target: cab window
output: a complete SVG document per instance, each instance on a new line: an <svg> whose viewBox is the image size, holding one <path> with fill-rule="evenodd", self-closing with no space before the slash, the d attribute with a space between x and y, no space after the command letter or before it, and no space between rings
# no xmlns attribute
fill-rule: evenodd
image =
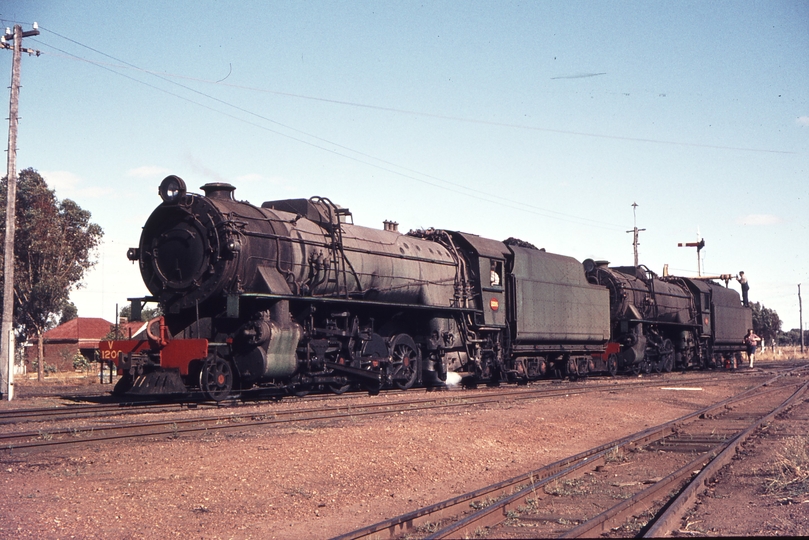
<svg viewBox="0 0 809 540"><path fill-rule="evenodd" d="M490 286L495 287L502 287L503 267L502 261L497 261L491 260L490 282Z"/></svg>

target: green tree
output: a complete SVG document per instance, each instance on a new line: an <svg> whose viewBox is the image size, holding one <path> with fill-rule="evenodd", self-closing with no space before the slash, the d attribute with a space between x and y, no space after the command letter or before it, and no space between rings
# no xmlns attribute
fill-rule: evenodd
<svg viewBox="0 0 809 540"><path fill-rule="evenodd" d="M38 369L40 381L44 375L42 335L55 321L56 315L70 310L69 294L71 290L79 286L85 272L95 264L91 257L100 242L103 232L100 226L90 222L91 214L69 199L59 200L36 170L29 168L19 172L17 191L15 245L14 249L15 265L15 295L14 324L17 331L27 339L38 337ZM4 239L7 178L0 180L0 240Z"/></svg>
<svg viewBox="0 0 809 540"><path fill-rule="evenodd" d="M800 345L801 341L800 336L800 331L798 328L794 328L786 332L782 332L778 337L778 345ZM804 330L804 344L809 346L809 330Z"/></svg>
<svg viewBox="0 0 809 540"><path fill-rule="evenodd" d="M757 302L749 304L752 310L752 315L753 329L756 334L766 340L772 340L776 338L781 331L782 322L775 310L769 309Z"/></svg>
<svg viewBox="0 0 809 540"><path fill-rule="evenodd" d="M146 307L142 308L140 321L147 322L159 316L163 315L161 307L157 304L155 307L151 308ZM125 317L131 321L131 306L128 304L121 308L120 313L120 317Z"/></svg>
<svg viewBox="0 0 809 540"><path fill-rule="evenodd" d="M61 316L59 320L58 325L64 324L78 317L78 310L76 306L71 302L67 301L61 310Z"/></svg>

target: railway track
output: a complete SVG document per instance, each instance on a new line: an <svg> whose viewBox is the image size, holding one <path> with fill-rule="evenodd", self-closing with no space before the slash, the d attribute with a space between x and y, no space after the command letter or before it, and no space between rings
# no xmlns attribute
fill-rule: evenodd
<svg viewBox="0 0 809 540"><path fill-rule="evenodd" d="M100 409L88 405L86 412L89 416L95 411L96 423L80 426L61 427L47 426L32 430L0 433L0 449L6 453L23 450L39 450L56 447L143 437L178 436L188 434L318 421L336 420L361 416L401 414L411 412L470 407L498 403L504 400L515 401L552 398L591 392L606 392L627 390L647 386L657 386L671 379L649 378L616 381L612 379L596 383L561 383L522 389L489 389L482 391L425 392L420 398L380 403L347 403L344 398L331 399L316 407L274 410L269 403L259 409L253 407L247 412L239 412L239 408L224 408L228 412L203 417L181 418L175 416L142 422L108 423L104 421L107 416L129 413L129 409L105 407ZM689 378L688 383L721 383L725 374L712 374L701 377ZM31 409L28 416L23 416L21 422L47 419L48 410ZM72 408L65 408L65 416L56 415L52 419L58 421L71 418L70 413L77 414ZM135 411L152 413L158 411L159 403Z"/></svg>
<svg viewBox="0 0 809 540"><path fill-rule="evenodd" d="M210 401L194 396L184 396L176 399L127 401L119 399L111 403L75 404L76 397L70 398L71 402L67 406L23 409L10 409L0 412L0 425L53 421L110 416L121 414L131 415L143 413L155 413L193 409L201 407L218 408L244 406L249 406L264 402L278 403L280 399L262 399L254 393L221 402ZM635 379L597 379L581 383L587 388L596 390L608 386L612 388L621 385L649 384L653 381L660 383L660 379L650 378L643 381ZM360 393L353 393L338 397L330 393L289 398L297 402L315 402L356 397ZM575 387L578 383L569 384L561 381L543 381L539 383L532 383L533 390L566 386ZM689 382L701 382L719 380L722 374L716 373L689 380ZM398 395L405 392L401 390L387 390L384 395ZM86 396L90 399L108 398L108 396ZM409 390L408 395L418 394L418 390Z"/></svg>
<svg viewBox="0 0 809 540"><path fill-rule="evenodd" d="M20 409L7 410L0 413L0 425L15 424L30 422L39 422L102 417L124 414L153 413L169 412L198 407L200 403L155 401L151 402L123 403L87 405L70 405L63 407L55 407Z"/></svg>
<svg viewBox="0 0 809 540"><path fill-rule="evenodd" d="M53 407L0 410L0 425L16 424L114 416L125 414L130 416L142 413L159 413L202 408L234 408L240 406L254 406L258 403L277 403L282 400L275 396L269 399L253 392L222 402L215 402L192 396L184 396L180 398L164 400L153 400L143 399L135 401L118 400L111 402L88 404L76 404L77 399L96 400L113 398L95 395L69 398L70 402L66 406ZM677 378L679 374L647 376L643 379L611 378L585 379L575 382L555 380L536 382L523 388L541 392L545 388L570 388L572 392L578 392L577 388L581 386L594 391L608 387L612 389L626 385L643 386ZM350 393L339 397L329 393L290 398L296 402L304 403L356 398L360 393ZM732 375L724 372L714 372L687 379L689 384L719 381L723 377ZM400 395L405 392L400 390L389 390L382 393L388 396ZM419 395L419 390L409 390L406 395ZM509 386L511 392L520 392L520 389ZM759 372L749 372L750 375L763 375Z"/></svg>
<svg viewBox="0 0 809 540"><path fill-rule="evenodd" d="M788 377L777 376L718 403L672 421L597 447L538 469L337 537L341 540L364 538L465 538L482 536L508 538L621 536L641 534L661 537L675 528L681 515L696 496L704 482L733 457L736 447L760 426L806 396L808 383Z"/></svg>

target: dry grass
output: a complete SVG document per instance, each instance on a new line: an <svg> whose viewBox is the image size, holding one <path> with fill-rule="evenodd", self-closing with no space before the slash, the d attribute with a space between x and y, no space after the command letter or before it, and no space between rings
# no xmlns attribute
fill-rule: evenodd
<svg viewBox="0 0 809 540"><path fill-rule="evenodd" d="M809 347L805 347L803 356L800 351L800 346L791 346L775 347L775 349L769 346L767 346L766 350L762 352L760 348L756 355L756 361L777 361L804 360L809 358ZM743 354L743 360L746 361L746 355Z"/></svg>
<svg viewBox="0 0 809 540"><path fill-rule="evenodd" d="M766 492L773 494L785 495L791 497L804 497L809 495L809 436L796 436L785 439L783 447L776 453L772 474L766 481Z"/></svg>

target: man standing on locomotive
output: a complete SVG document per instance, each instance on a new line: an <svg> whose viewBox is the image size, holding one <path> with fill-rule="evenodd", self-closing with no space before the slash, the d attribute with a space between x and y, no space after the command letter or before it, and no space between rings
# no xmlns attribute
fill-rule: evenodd
<svg viewBox="0 0 809 540"><path fill-rule="evenodd" d="M753 329L749 329L747 334L744 339L744 343L746 347L747 356L749 361L749 368L752 369L754 365L755 355L757 344L762 339L754 333Z"/></svg>
<svg viewBox="0 0 809 540"><path fill-rule="evenodd" d="M749 286L747 278L745 276L744 271L740 271L738 276L736 277L737 281L741 284L742 292L742 302L745 307L749 307L748 300L748 296Z"/></svg>

